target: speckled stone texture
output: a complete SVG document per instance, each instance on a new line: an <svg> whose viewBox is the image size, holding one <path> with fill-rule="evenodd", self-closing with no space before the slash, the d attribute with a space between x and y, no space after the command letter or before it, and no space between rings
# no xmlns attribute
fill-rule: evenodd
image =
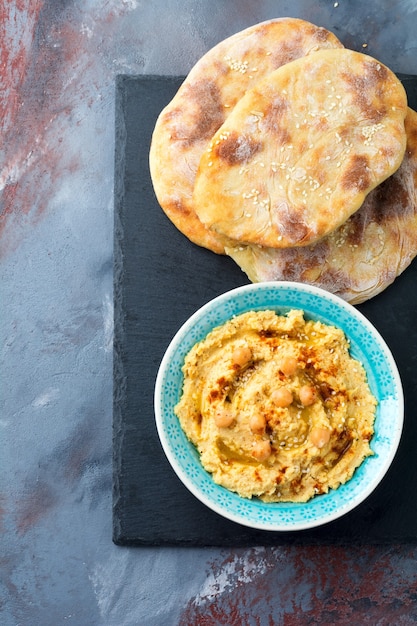
<svg viewBox="0 0 417 626"><path fill-rule="evenodd" d="M119 548L112 543L112 397L114 120L115 82L117 74L184 75L207 49L228 35L261 20L288 15L302 17L333 30L346 46L374 55L397 72L417 74L417 6L415 0L263 1L143 0L17 0L0 6L1 121L0 319L2 360L0 393L1 459L1 623L5 626L56 626L63 624L94 626L238 625L257 626L319 624L411 625L417 622L417 545L396 545L380 547L256 547L244 549ZM410 471L416 472L415 457L410 458Z"/></svg>

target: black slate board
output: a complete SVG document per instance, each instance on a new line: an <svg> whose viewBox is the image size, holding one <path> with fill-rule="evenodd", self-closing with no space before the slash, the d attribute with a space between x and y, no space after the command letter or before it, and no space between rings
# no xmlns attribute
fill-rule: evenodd
<svg viewBox="0 0 417 626"><path fill-rule="evenodd" d="M417 396L417 260L386 291L358 308L375 324L392 350L402 377L406 401L404 430L398 453L387 475L374 493L359 507L342 518L316 529L294 533L283 533L253 530L224 519L201 504L179 481L166 459L158 438L154 420L153 397L155 379L161 358L172 337L181 325L197 308L222 292L248 282L247 278L231 260L195 246L176 230L162 212L154 195L148 168L148 156L151 134L158 114L170 100L182 82L178 77L137 77L119 76L116 86L115 225L114 295L115 317L114 362L114 429L113 541L120 545L244 546L312 543L341 544L364 543L368 544L415 541L417 537L417 454L417 413L414 400ZM402 77L408 93L410 106L417 109L417 83L414 77Z"/></svg>

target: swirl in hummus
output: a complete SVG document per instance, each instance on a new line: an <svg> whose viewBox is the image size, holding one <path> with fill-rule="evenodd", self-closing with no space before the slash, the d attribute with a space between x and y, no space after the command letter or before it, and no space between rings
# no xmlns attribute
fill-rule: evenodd
<svg viewBox="0 0 417 626"><path fill-rule="evenodd" d="M199 451L202 464L212 475L215 482L247 498L257 497L268 502L283 501L304 502L349 480L355 470L372 451L369 444L372 435L377 401L371 393L363 366L349 354L349 343L342 330L317 321L305 320L302 310L293 310L284 316L268 310L248 312L237 316L212 331L205 339L194 346L185 358L183 392L175 411L187 436Z"/></svg>

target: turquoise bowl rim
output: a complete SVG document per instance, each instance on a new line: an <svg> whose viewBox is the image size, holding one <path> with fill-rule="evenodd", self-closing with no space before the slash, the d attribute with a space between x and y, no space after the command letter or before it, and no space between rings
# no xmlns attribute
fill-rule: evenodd
<svg viewBox="0 0 417 626"><path fill-rule="evenodd" d="M289 281L256 283L235 288L212 299L195 312L179 329L169 344L160 364L156 378L154 400L156 426L161 445L170 464L180 480L196 498L216 513L239 524L253 528L272 531L294 531L317 527L341 517L362 503L375 489L387 472L395 456L401 439L404 417L404 397L400 375L391 351L378 331L360 311L339 297L317 287ZM265 503L257 499L246 499L214 483L212 477L201 465L198 452L185 435L173 410L180 397L183 378L181 370L186 355L194 344L204 338L210 331L235 315L251 310L271 309L283 314L294 308L303 310L307 319L318 320L341 328L350 341L352 355L364 364L371 389L378 401L375 423L375 432L370 444L374 454L365 459L349 481L337 489L315 497L307 503Z"/></svg>

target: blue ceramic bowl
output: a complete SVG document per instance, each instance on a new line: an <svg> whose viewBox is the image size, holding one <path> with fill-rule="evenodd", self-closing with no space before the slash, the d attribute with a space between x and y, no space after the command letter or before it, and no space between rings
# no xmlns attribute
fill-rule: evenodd
<svg viewBox="0 0 417 626"><path fill-rule="evenodd" d="M336 519L350 511L369 496L386 473L397 451L403 426L403 393L400 377L394 360L384 340L367 319L355 308L339 298L323 290L306 285L288 282L269 282L248 285L232 290L210 301L190 317L173 338L162 360L157 377L155 391L155 410L157 430L165 453L172 467L182 482L199 500L222 516L240 524L258 529L274 531L292 531L316 527ZM182 368L185 356L195 343L205 338L210 331L236 315L252 310L271 309L283 314L294 308L303 310L306 318L340 327L351 342L351 355L363 363L371 389L378 401L374 435L370 444L375 455L366 458L348 482L337 489L315 497L307 503L265 503L257 499L246 499L214 483L210 475L201 465L198 452L185 435L173 410L180 398L183 381Z"/></svg>

